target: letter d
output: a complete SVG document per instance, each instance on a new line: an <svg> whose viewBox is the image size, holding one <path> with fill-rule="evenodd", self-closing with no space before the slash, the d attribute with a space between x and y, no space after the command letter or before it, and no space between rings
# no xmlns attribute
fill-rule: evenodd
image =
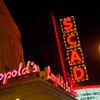
<svg viewBox="0 0 100 100"><path fill-rule="evenodd" d="M82 80L80 79L84 78L85 73L83 69L81 68L73 68L73 72L75 80L77 81L78 80Z"/></svg>

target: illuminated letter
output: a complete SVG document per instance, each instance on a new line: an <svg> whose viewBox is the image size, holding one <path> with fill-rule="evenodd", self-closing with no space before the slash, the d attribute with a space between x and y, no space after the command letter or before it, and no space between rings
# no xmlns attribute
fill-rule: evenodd
<svg viewBox="0 0 100 100"><path fill-rule="evenodd" d="M19 66L18 72L18 76L22 76L21 75L22 63L20 63Z"/></svg>
<svg viewBox="0 0 100 100"><path fill-rule="evenodd" d="M4 75L3 84L6 84L7 82L7 74L5 72Z"/></svg>
<svg viewBox="0 0 100 100"><path fill-rule="evenodd" d="M79 55L76 50L72 50L71 57L71 63L74 63L75 60L81 61L81 59Z"/></svg>
<svg viewBox="0 0 100 100"><path fill-rule="evenodd" d="M0 74L0 82L2 80L4 75L2 74Z"/></svg>
<svg viewBox="0 0 100 100"><path fill-rule="evenodd" d="M35 64L33 67L33 72L36 72L37 70L37 66Z"/></svg>
<svg viewBox="0 0 100 100"><path fill-rule="evenodd" d="M50 66L46 67L45 67L44 71L45 69L45 76L46 80L52 79L51 78L51 74L50 76L51 71Z"/></svg>
<svg viewBox="0 0 100 100"><path fill-rule="evenodd" d="M70 87L68 86L68 82L66 82L66 91L70 92Z"/></svg>
<svg viewBox="0 0 100 100"><path fill-rule="evenodd" d="M17 72L18 71L14 70L12 72L12 77L16 77L17 76Z"/></svg>
<svg viewBox="0 0 100 100"><path fill-rule="evenodd" d="M70 22L71 20L71 18L67 18L63 20L64 30L68 30L72 28L73 26L72 22Z"/></svg>
<svg viewBox="0 0 100 100"><path fill-rule="evenodd" d="M23 76L24 75L30 73L29 71L30 65L30 63L32 62L28 61L27 66L28 67L25 67L22 71Z"/></svg>
<svg viewBox="0 0 100 100"><path fill-rule="evenodd" d="M73 72L75 80L80 80L84 77L84 73L85 74L83 69L81 68L73 68ZM78 76L78 71L80 74Z"/></svg>
<svg viewBox="0 0 100 100"><path fill-rule="evenodd" d="M7 72L7 79L10 79L11 77L11 72L9 72L11 71Z"/></svg>
<svg viewBox="0 0 100 100"><path fill-rule="evenodd" d="M75 35L74 33L69 35L68 34L67 40L68 44L73 45L77 44L76 40L75 42L74 40L72 43L71 38L76 36Z"/></svg>
<svg viewBox="0 0 100 100"><path fill-rule="evenodd" d="M33 71L31 72L37 72L38 68L37 69L38 66L33 62L31 62L31 66L33 66Z"/></svg>

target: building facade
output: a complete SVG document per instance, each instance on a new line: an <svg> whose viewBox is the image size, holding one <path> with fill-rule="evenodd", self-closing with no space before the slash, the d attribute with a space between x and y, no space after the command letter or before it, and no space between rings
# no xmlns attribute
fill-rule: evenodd
<svg viewBox="0 0 100 100"><path fill-rule="evenodd" d="M0 72L6 72L10 70L17 69L18 66L20 62L23 62L24 64L24 58L22 46L21 41L21 37L20 33L21 34L18 28L10 14L6 6L3 1L4 0L0 0Z"/></svg>
<svg viewBox="0 0 100 100"><path fill-rule="evenodd" d="M39 70L37 65L33 62L28 61L27 65L25 66L24 60L24 56L21 41L21 34L17 26L11 16L6 6L3 1L4 0L0 0L0 100L76 100L74 94L73 96L70 92L66 91L60 87L56 87L55 85L58 81L56 81L56 83L51 81L51 83L47 80L46 80L42 77L45 76L45 72ZM51 75L47 78L56 79L54 78L58 79L56 76L52 75L54 74L48 73ZM65 89L65 85L61 87L64 87ZM62 81L62 79L59 79L60 80ZM52 84L53 82L54 84Z"/></svg>

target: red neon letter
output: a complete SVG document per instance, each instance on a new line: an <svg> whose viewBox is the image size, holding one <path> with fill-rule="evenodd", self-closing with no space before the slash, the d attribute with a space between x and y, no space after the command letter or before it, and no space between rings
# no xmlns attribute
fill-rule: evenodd
<svg viewBox="0 0 100 100"><path fill-rule="evenodd" d="M71 23L71 18L67 18L63 20L64 30L68 30L72 28L73 26L72 21Z"/></svg>
<svg viewBox="0 0 100 100"><path fill-rule="evenodd" d="M18 76L22 76L21 75L22 63L20 63L19 66L18 72Z"/></svg>
<svg viewBox="0 0 100 100"><path fill-rule="evenodd" d="M9 72L11 71L7 72L7 79L10 79L11 77L11 72Z"/></svg>
<svg viewBox="0 0 100 100"><path fill-rule="evenodd" d="M69 35L68 34L67 40L68 44L73 45L77 44L77 42L75 41L71 41L71 38L76 36L75 35L74 33Z"/></svg>
<svg viewBox="0 0 100 100"><path fill-rule="evenodd" d="M27 64L27 65L22 71L22 73L23 75L31 73L29 72L30 64L32 62L28 61Z"/></svg>
<svg viewBox="0 0 100 100"><path fill-rule="evenodd" d="M35 64L33 67L33 72L36 72L37 70L37 68Z"/></svg>
<svg viewBox="0 0 100 100"><path fill-rule="evenodd" d="M49 65L48 67L47 78L47 80L51 79L50 72L51 74L51 70Z"/></svg>
<svg viewBox="0 0 100 100"><path fill-rule="evenodd" d="M15 70L13 70L12 73L12 77L16 77L18 72Z"/></svg>
<svg viewBox="0 0 100 100"><path fill-rule="evenodd" d="M5 72L4 75L3 84L6 84L7 82L7 74Z"/></svg>
<svg viewBox="0 0 100 100"><path fill-rule="evenodd" d="M81 59L79 55L76 50L72 50L71 57L71 63L75 63L73 62L77 60L80 61L81 61Z"/></svg>
<svg viewBox="0 0 100 100"><path fill-rule="evenodd" d="M81 80L84 76L85 74L83 69L81 68L73 68L73 72L75 80ZM80 75L78 75L78 72L80 72Z"/></svg>
<svg viewBox="0 0 100 100"><path fill-rule="evenodd" d="M2 74L0 74L0 82L2 80L4 75Z"/></svg>

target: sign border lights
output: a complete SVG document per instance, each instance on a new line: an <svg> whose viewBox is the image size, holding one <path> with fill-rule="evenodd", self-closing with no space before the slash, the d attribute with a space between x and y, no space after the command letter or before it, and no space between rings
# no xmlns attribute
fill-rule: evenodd
<svg viewBox="0 0 100 100"><path fill-rule="evenodd" d="M68 17L66 18L60 19L60 24L61 30L63 34L63 38L64 44L66 51L67 59L69 64L71 68L70 69L71 75L74 82L78 82L88 80L88 76L85 64L83 63L85 63L82 51L80 42L77 30L74 16L70 16L72 17ZM81 76L79 77L78 78L78 74L79 72Z"/></svg>
<svg viewBox="0 0 100 100"><path fill-rule="evenodd" d="M84 63L84 59L82 51L83 50L79 47L80 48L76 48L65 51L67 52L67 57L68 55L67 59L68 58L69 65L72 66L79 64L80 64ZM78 53L78 51L79 51L79 52Z"/></svg>
<svg viewBox="0 0 100 100"><path fill-rule="evenodd" d="M65 35L66 32L75 31L76 29L75 19L74 16L71 16L71 17L66 17L66 18L60 19L60 23L61 25L60 25L61 29ZM66 24L65 25L63 24L63 21L67 19L67 21L65 22ZM66 27L69 27L69 29L64 30L64 26ZM71 22L73 24L73 26L71 25ZM72 19L70 20L70 18ZM73 22L73 23L72 22ZM72 27L71 27L72 26Z"/></svg>
<svg viewBox="0 0 100 100"><path fill-rule="evenodd" d="M63 34L63 40L64 40L65 45L66 49L72 49L72 48L79 47L80 46L80 40L79 40L78 34L76 30L75 32L70 32L66 34ZM71 38L75 37L77 40L71 41ZM67 37L72 34L75 34L71 37L68 39ZM76 44L71 44L71 43L69 43L69 41L73 43L73 42L76 42ZM67 41L66 40L67 39ZM70 40L68 41L68 40ZM69 46L68 46L69 45Z"/></svg>
<svg viewBox="0 0 100 100"><path fill-rule="evenodd" d="M75 82L85 81L85 80L88 80L88 74L87 73L86 67L85 64L79 65L78 66L70 67L71 75L72 76L72 79ZM76 73L78 73L78 71L81 72L80 75L77 74ZM80 69L81 71L79 71ZM82 74L84 74L83 76ZM78 79L79 77L80 79ZM80 76L81 76L81 79ZM82 71L82 72L81 71ZM76 74L76 75L75 74Z"/></svg>

